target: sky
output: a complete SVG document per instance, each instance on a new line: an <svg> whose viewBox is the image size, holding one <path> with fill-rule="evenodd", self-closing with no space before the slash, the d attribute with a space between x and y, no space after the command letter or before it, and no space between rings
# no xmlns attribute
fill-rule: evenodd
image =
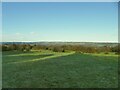
<svg viewBox="0 0 120 90"><path fill-rule="evenodd" d="M2 0L2 2L49 2L47 1L52 2L119 2L119 0Z"/></svg>
<svg viewBox="0 0 120 90"><path fill-rule="evenodd" d="M46 3L40 2L6 2L2 3L2 30L3 42L12 41L33 41L31 42L38 41L54 41L81 42L118 42L118 6L117 2L101 2L103 3L97 2L79 2L74 3L64 2L59 3L57 2L44 2Z"/></svg>
<svg viewBox="0 0 120 90"><path fill-rule="evenodd" d="M0 43L2 40L2 3L0 3Z"/></svg>

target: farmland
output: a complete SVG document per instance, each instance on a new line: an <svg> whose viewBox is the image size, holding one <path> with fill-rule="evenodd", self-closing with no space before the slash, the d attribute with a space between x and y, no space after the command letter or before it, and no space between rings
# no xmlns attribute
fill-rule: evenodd
<svg viewBox="0 0 120 90"><path fill-rule="evenodd" d="M3 61L2 60L3 75L2 80L3 78L3 88L114 88L118 87L118 55L117 55L113 53L106 54L102 53L98 54L92 53L77 53L73 51L59 52L55 52L48 50L41 50L35 51L37 50L32 50L28 52L16 51L6 51L2 53L2 57Z"/></svg>

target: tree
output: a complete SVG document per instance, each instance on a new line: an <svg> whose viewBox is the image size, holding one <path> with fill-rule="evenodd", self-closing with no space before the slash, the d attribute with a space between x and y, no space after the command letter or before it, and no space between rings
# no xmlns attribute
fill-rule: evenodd
<svg viewBox="0 0 120 90"><path fill-rule="evenodd" d="M16 44L12 44L7 46L10 48L8 49L13 50L17 50L18 48Z"/></svg>
<svg viewBox="0 0 120 90"><path fill-rule="evenodd" d="M30 45L26 45L25 48L26 51L30 51L31 50L31 46Z"/></svg>
<svg viewBox="0 0 120 90"><path fill-rule="evenodd" d="M7 45L2 45L2 51L8 51L8 49Z"/></svg>
<svg viewBox="0 0 120 90"><path fill-rule="evenodd" d="M120 44L116 46L111 48L111 51L114 52L116 53L114 54L120 54Z"/></svg>
<svg viewBox="0 0 120 90"><path fill-rule="evenodd" d="M24 44L17 46L19 47L18 50L21 51L25 51L25 49L26 45Z"/></svg>

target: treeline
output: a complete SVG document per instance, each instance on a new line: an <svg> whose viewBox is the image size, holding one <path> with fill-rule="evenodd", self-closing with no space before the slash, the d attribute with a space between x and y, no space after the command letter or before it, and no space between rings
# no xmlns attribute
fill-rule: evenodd
<svg viewBox="0 0 120 90"><path fill-rule="evenodd" d="M51 50L55 52L62 52L71 51L75 51L81 53L98 53L103 52L107 54L107 53L111 52L115 52L117 55L120 51L120 45L114 46L115 47L105 46L100 47L96 46L91 46L77 45L37 45L23 44L3 44L5 45L0 45L0 49L3 51L24 51L39 50L43 50L41 49L47 50Z"/></svg>

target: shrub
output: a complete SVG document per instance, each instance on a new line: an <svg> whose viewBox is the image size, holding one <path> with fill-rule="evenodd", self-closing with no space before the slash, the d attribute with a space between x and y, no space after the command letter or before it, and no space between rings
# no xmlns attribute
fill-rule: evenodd
<svg viewBox="0 0 120 90"><path fill-rule="evenodd" d="M38 45L36 45L31 48L34 50L40 50L42 48Z"/></svg>
<svg viewBox="0 0 120 90"><path fill-rule="evenodd" d="M106 54L110 54L107 52L103 53Z"/></svg>
<svg viewBox="0 0 120 90"><path fill-rule="evenodd" d="M46 47L46 50L48 50L48 47Z"/></svg>
<svg viewBox="0 0 120 90"><path fill-rule="evenodd" d="M65 52L64 48L62 51L63 52Z"/></svg>
<svg viewBox="0 0 120 90"><path fill-rule="evenodd" d="M24 44L20 45L18 47L19 52L20 51L25 51L26 45Z"/></svg>
<svg viewBox="0 0 120 90"><path fill-rule="evenodd" d="M119 55L119 52L115 52L115 54Z"/></svg>
<svg viewBox="0 0 120 90"><path fill-rule="evenodd" d="M2 45L2 51L8 51L8 47L6 45Z"/></svg>
<svg viewBox="0 0 120 90"><path fill-rule="evenodd" d="M54 52L66 52L60 47L55 46L53 49Z"/></svg>
<svg viewBox="0 0 120 90"><path fill-rule="evenodd" d="M30 45L26 45L25 48L26 51L30 51L31 50L31 46Z"/></svg>

